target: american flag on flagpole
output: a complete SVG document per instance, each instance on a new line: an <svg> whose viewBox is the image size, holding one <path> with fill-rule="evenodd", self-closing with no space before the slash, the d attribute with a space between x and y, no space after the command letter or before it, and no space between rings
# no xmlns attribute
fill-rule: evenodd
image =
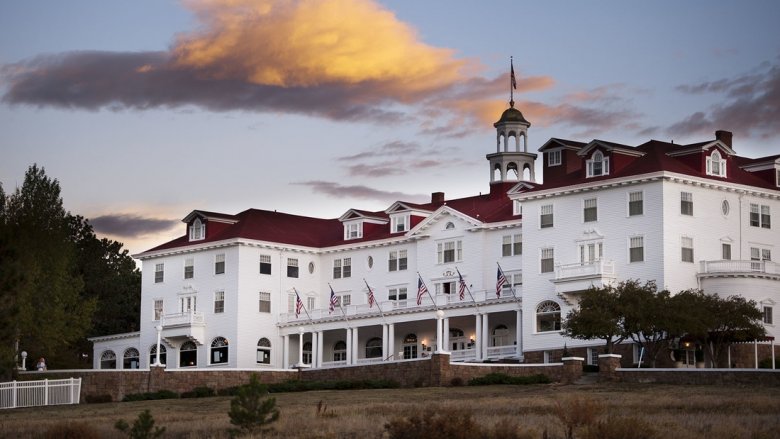
<svg viewBox="0 0 780 439"><path fill-rule="evenodd" d="M516 79L512 61L510 61L511 71L511 85L513 89L516 89L517 87Z"/></svg>
<svg viewBox="0 0 780 439"><path fill-rule="evenodd" d="M303 308L303 303L297 291L295 292L296 296L296 300L295 311L296 319L299 316Z"/></svg>
<svg viewBox="0 0 780 439"><path fill-rule="evenodd" d="M417 301L417 305L421 305L423 296L427 293L428 293L428 290L420 275L418 273L418 284Z"/></svg>
<svg viewBox="0 0 780 439"><path fill-rule="evenodd" d="M372 308L376 301L375 300L374 292L373 291L367 283L368 293L368 303L370 308Z"/></svg>
<svg viewBox="0 0 780 439"><path fill-rule="evenodd" d="M499 266L497 270L497 274L496 293L498 298L500 298L503 285L507 283L507 279Z"/></svg>
<svg viewBox="0 0 780 439"><path fill-rule="evenodd" d="M465 296L466 284L460 272L458 272L459 278L459 291L458 289L459 294L459 298L460 300L464 300Z"/></svg>
<svg viewBox="0 0 780 439"><path fill-rule="evenodd" d="M330 313L334 312L336 306L339 306L339 297L335 295L335 293L332 288L333 287L330 287L330 291L329 312Z"/></svg>

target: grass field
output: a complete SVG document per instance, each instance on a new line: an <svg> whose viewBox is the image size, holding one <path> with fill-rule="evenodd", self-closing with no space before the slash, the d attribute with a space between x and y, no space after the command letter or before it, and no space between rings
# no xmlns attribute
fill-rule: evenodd
<svg viewBox="0 0 780 439"><path fill-rule="evenodd" d="M271 431L261 437L286 438L375 438L389 437L383 426L390 421L414 415L435 416L445 420L455 420L470 416L480 426L487 429L506 420L516 424L530 438L541 438L545 429L550 439L566 437L560 413L583 415L583 411L592 410L597 419L627 419L634 433L623 437L640 437L643 430L655 434L649 437L675 439L705 438L712 439L741 438L760 439L780 437L780 396L777 388L616 384L550 385L431 388L341 391L318 391L275 395L281 415ZM166 427L165 438L226 438L230 425L228 415L230 397L97 404L6 410L0 412L0 437L38 438L62 423L85 423L102 438L126 437L112 427L119 418L131 423L142 410L149 409L158 425ZM316 414L319 401L326 405L325 416ZM574 428L574 438L584 437Z"/></svg>

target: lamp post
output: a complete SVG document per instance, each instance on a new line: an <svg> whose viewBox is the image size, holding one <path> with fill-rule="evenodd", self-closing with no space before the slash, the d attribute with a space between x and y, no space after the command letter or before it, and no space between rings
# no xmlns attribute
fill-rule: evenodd
<svg viewBox="0 0 780 439"><path fill-rule="evenodd" d="M21 353L22 361L21 370L26 370L26 361L27 355L28 355L26 351L22 351Z"/></svg>

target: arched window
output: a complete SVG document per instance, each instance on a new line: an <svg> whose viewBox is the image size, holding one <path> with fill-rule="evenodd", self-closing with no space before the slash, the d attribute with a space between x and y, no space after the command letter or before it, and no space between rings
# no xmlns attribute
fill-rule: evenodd
<svg viewBox="0 0 780 439"><path fill-rule="evenodd" d="M513 162L511 162L507 165L506 180L519 180L519 172L517 164Z"/></svg>
<svg viewBox="0 0 780 439"><path fill-rule="evenodd" d="M382 338L375 337L368 340L366 344L366 351L365 358L382 358Z"/></svg>
<svg viewBox="0 0 780 439"><path fill-rule="evenodd" d="M501 181L502 179L502 172L501 165L497 162L494 166L492 174L492 180L490 181Z"/></svg>
<svg viewBox="0 0 780 439"><path fill-rule="evenodd" d="M195 240L200 240L205 238L205 226L198 217L192 223L189 230L189 237L190 241Z"/></svg>
<svg viewBox="0 0 780 439"><path fill-rule="evenodd" d="M347 357L347 347L345 341L339 341L334 344L333 350L333 361L346 361Z"/></svg>
<svg viewBox="0 0 780 439"><path fill-rule="evenodd" d="M211 344L211 364L223 364L228 362L228 340L223 337L216 337Z"/></svg>
<svg viewBox="0 0 780 439"><path fill-rule="evenodd" d="M601 151L596 151L593 155L591 159L587 161L587 177L592 177L604 175L609 175L609 158L605 157Z"/></svg>
<svg viewBox="0 0 780 439"><path fill-rule="evenodd" d="M194 342L188 341L183 343L179 351L179 367L193 367L197 366L197 347Z"/></svg>
<svg viewBox="0 0 780 439"><path fill-rule="evenodd" d="M560 331L561 327L561 310L559 305L553 301L544 301L537 306L536 315L536 328L537 332L543 332Z"/></svg>
<svg viewBox="0 0 780 439"><path fill-rule="evenodd" d="M721 155L716 149L706 160L706 173L710 175L722 177L726 177L726 161L722 159Z"/></svg>
<svg viewBox="0 0 780 439"><path fill-rule="evenodd" d="M116 355L112 350L107 350L102 353L100 363L100 369L116 369Z"/></svg>
<svg viewBox="0 0 780 439"><path fill-rule="evenodd" d="M124 352L123 361L123 369L139 369L139 360L140 356L138 350L134 348L129 348Z"/></svg>
<svg viewBox="0 0 780 439"><path fill-rule="evenodd" d="M403 340L403 359L410 359L417 358L417 335L412 333L405 336Z"/></svg>
<svg viewBox="0 0 780 439"><path fill-rule="evenodd" d="M306 342L303 346L303 351L302 355L304 364L312 364L312 343L310 342Z"/></svg>
<svg viewBox="0 0 780 439"><path fill-rule="evenodd" d="M455 226L453 222L447 222L445 228L445 230L450 230L455 228Z"/></svg>
<svg viewBox="0 0 780 439"><path fill-rule="evenodd" d="M160 364L165 365L167 364L167 351L166 347L162 344L160 344L160 353L159 360ZM150 352L149 363L150 365L154 365L157 360L157 345L155 344L150 348Z"/></svg>
<svg viewBox="0 0 780 439"><path fill-rule="evenodd" d="M509 331L506 325L500 324L495 327L492 332L492 346L505 346L509 345Z"/></svg>
<svg viewBox="0 0 780 439"><path fill-rule="evenodd" d="M270 364L271 348L271 342L266 338L261 338L257 344L257 356L256 360L257 364Z"/></svg>

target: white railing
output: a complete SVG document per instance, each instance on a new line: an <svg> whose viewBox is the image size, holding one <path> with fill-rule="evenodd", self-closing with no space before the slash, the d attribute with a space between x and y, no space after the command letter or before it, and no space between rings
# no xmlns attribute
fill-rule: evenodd
<svg viewBox="0 0 780 439"><path fill-rule="evenodd" d="M307 310L312 320L329 319L342 319L344 314L348 317L361 316L380 315L379 308L385 314L399 311L432 308L434 305L445 308L459 304L481 304L499 300L494 290L472 291L473 300L467 292L461 301L456 290L453 294L441 294L433 296L434 300L426 294L422 299L419 306L416 302L416 291L411 293L406 300L391 300L380 302L370 308L368 304L359 304L342 306L343 314L340 308L331 313L327 308ZM280 323L290 323L295 322L308 323L308 316L302 312L297 318L294 313L280 314ZM512 292L508 289L502 289L500 300L504 300L513 298ZM518 299L522 297L522 287L518 286L514 291ZM164 324L168 324L167 316Z"/></svg>
<svg viewBox="0 0 780 439"><path fill-rule="evenodd" d="M501 358L512 357L517 355L517 349L516 345L509 345L505 346L495 346L487 348L487 354L488 358Z"/></svg>
<svg viewBox="0 0 780 439"><path fill-rule="evenodd" d="M380 363L384 360L380 357L376 357L372 358L358 358L357 360L357 364L367 364Z"/></svg>
<svg viewBox="0 0 780 439"><path fill-rule="evenodd" d="M562 280L572 278L599 276L605 276L614 277L615 273L614 266L614 261L600 260L586 263L563 264L556 266L555 275L555 280Z"/></svg>
<svg viewBox="0 0 780 439"><path fill-rule="evenodd" d="M725 273L758 273L780 275L780 264L770 261L736 260L719 260L715 261L700 261L700 273L706 274Z"/></svg>
<svg viewBox="0 0 780 439"><path fill-rule="evenodd" d="M70 404L78 404L80 400L81 378L70 378L55 380L17 381L0 383L0 409L24 407Z"/></svg>
<svg viewBox="0 0 780 439"><path fill-rule="evenodd" d="M205 320L203 312L188 311L190 312L167 314L163 315L161 319L161 324L163 327L182 326L205 325Z"/></svg>
<svg viewBox="0 0 780 439"><path fill-rule="evenodd" d="M337 367L346 366L348 361L344 360L340 360L342 361L323 361L322 363L322 367L324 368Z"/></svg>
<svg viewBox="0 0 780 439"><path fill-rule="evenodd" d="M455 350L450 352L450 361L455 362L475 360L476 358L476 349L472 348L471 349Z"/></svg>

